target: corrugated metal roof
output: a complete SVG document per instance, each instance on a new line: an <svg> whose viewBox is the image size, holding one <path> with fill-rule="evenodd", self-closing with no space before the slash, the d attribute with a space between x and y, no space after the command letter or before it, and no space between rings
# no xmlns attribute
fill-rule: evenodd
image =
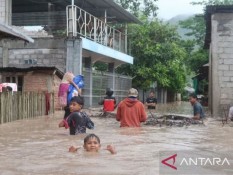
<svg viewBox="0 0 233 175"><path fill-rule="evenodd" d="M33 39L26 35L21 32L18 31L10 26L5 24L0 21L0 38L10 38L8 37L18 38L26 41L29 42L33 43L34 41Z"/></svg>
<svg viewBox="0 0 233 175"><path fill-rule="evenodd" d="M101 14L98 15L97 13L100 13L106 10L108 15L110 16L109 20L114 19L119 22L119 21L123 22L127 22L142 23L140 20L133 15L117 4L112 0L85 0L80 1L80 0L76 3L80 2L79 3L80 8L86 8L86 11L90 12L91 14L95 14L98 16L100 16ZM102 15L103 17L104 16L103 12ZM98 12L99 10L100 12ZM90 8L91 7L93 8Z"/></svg>
<svg viewBox="0 0 233 175"><path fill-rule="evenodd" d="M74 4L78 6L84 10L99 18L100 17L104 17L104 13L106 9L108 17L108 21L115 21L119 23L142 23L141 21L112 0L74 0ZM28 23L33 23L34 26L37 19L35 18L33 22L31 18L31 17L26 18L25 19L23 14L27 13L31 14L32 12L48 12L49 10L49 4L54 4L56 8L55 7L54 11L61 12L65 11L66 7L66 6L71 5L71 0L58 0L54 1L48 0L42 0L38 1L34 0L12 0L12 2L13 24ZM48 15L47 17L45 13L42 13L42 16L40 16L40 20L44 20L44 22L48 22ZM62 16L58 16L59 19ZM51 10L50 13L52 13Z"/></svg>

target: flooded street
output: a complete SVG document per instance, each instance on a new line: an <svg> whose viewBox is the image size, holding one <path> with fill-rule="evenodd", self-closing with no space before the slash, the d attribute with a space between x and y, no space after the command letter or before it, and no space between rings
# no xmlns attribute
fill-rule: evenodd
<svg viewBox="0 0 233 175"><path fill-rule="evenodd" d="M73 136L69 136L69 131L62 128L58 128L58 124L63 116L63 111L58 111L53 115L49 116L44 116L31 120L22 120L0 125L0 174L3 175L67 175L129 175L133 174L138 175L158 175L160 163L159 156L159 152L171 150L199 152L200 151L206 151L210 153L214 153L219 151L228 152L232 151L233 139L232 140L233 127L229 124L222 126L222 122L209 118L205 121L205 125L192 125L187 127L147 126L144 125L140 128L119 128L119 123L113 118L102 118L92 117L95 124L95 130L87 130L87 133L94 133L100 137L102 148L100 154L92 155L85 153L82 149L75 153L69 153L68 149L71 145L78 146L82 146L85 135ZM158 113L172 112L192 115L191 105L187 102L182 102L181 104L163 105L158 106ZM116 148L118 154L112 155L104 149L109 144L113 144ZM232 169L228 169L220 172L224 174L233 174ZM195 174L194 172L189 174Z"/></svg>

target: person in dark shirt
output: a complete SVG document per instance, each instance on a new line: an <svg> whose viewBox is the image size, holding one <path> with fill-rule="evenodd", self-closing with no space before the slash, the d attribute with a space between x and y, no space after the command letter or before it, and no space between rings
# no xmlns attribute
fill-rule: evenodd
<svg viewBox="0 0 233 175"><path fill-rule="evenodd" d="M192 119L197 120L203 119L205 116L204 111L202 105L198 102L197 97L195 94L190 94L189 96L189 100L191 104L193 107L193 111L194 113Z"/></svg>
<svg viewBox="0 0 233 175"><path fill-rule="evenodd" d="M60 122L59 125L59 127L65 127L66 129L69 128L70 130L70 135L76 135L80 133L86 133L86 128L90 129L94 129L94 124L91 120L86 113L81 111L82 107L84 104L84 102L83 97L77 96L75 96L71 98L71 99L69 107L71 114Z"/></svg>
<svg viewBox="0 0 233 175"><path fill-rule="evenodd" d="M146 103L145 104L149 110L153 109L154 111L156 109L157 99L155 97L155 93L152 91L151 91L148 98L146 99Z"/></svg>

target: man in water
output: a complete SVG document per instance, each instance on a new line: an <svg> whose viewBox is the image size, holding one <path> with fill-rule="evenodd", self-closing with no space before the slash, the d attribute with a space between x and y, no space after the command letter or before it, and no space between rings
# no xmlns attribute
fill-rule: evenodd
<svg viewBox="0 0 233 175"><path fill-rule="evenodd" d="M189 97L189 101L193 107L194 117L193 115L192 119L197 120L203 119L205 116L202 105L198 102L197 97L195 94L190 94Z"/></svg>
<svg viewBox="0 0 233 175"><path fill-rule="evenodd" d="M230 106L228 117L229 120L233 121L233 105L231 108Z"/></svg>
<svg viewBox="0 0 233 175"><path fill-rule="evenodd" d="M147 97L145 105L147 106L148 110L152 110L155 111L157 102L157 99L155 97L155 93L152 91L151 91L148 98Z"/></svg>
<svg viewBox="0 0 233 175"><path fill-rule="evenodd" d="M142 103L137 99L138 93L138 92L136 89L132 88L128 90L128 97L119 103L117 110L117 114L116 119L118 121L120 121L120 127L140 127L140 123L146 121L147 117L143 103Z"/></svg>

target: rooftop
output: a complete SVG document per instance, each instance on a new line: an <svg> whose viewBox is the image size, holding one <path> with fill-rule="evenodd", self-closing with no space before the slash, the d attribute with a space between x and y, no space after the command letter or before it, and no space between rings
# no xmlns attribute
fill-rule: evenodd
<svg viewBox="0 0 233 175"><path fill-rule="evenodd" d="M63 26L66 25L66 17L65 19L66 14L65 9L66 11L66 6L71 5L71 0L31 0L12 0L12 24L15 25L21 26L46 25L51 24ZM74 0L74 5L78 6L84 10L97 17L100 18L105 16L105 10L107 13L107 17L108 17L107 21L113 23L141 23L136 17L127 11L117 4L112 0Z"/></svg>
<svg viewBox="0 0 233 175"><path fill-rule="evenodd" d="M17 30L12 27L5 24L0 21L0 36L1 40L3 38L14 38L21 39L28 42L32 42L33 44L34 40L33 39L21 32Z"/></svg>

